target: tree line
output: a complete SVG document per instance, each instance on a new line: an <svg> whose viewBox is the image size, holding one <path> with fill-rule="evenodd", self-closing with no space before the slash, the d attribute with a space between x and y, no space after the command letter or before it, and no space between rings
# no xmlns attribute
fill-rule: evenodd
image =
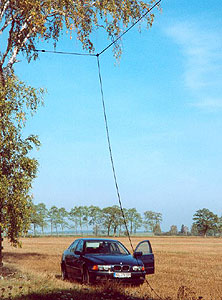
<svg viewBox="0 0 222 300"><path fill-rule="evenodd" d="M70 229L76 233L74 234L82 234L85 232L93 231L93 234L97 235L104 234L108 236L112 235L116 236L117 235L124 234L126 230L123 215L124 214L125 219L130 234L136 233L139 228L144 227L146 231L158 232L161 233L160 223L162 222L162 214L150 211L144 212L143 218L136 208L125 209L124 207L123 214L121 210L117 205L102 208L93 205L89 206L74 206L69 212L63 207L59 208L53 205L49 210L43 202L36 205L33 204L30 222L31 226L30 228L36 236L37 230L44 234L46 228L50 227L51 234L60 232L66 229Z"/></svg>
<svg viewBox="0 0 222 300"><path fill-rule="evenodd" d="M190 232L188 227L183 224L182 223L180 231L175 224L171 226L169 232L162 232L161 225L163 218L161 213L152 211L145 211L142 216L135 208L123 209L123 213L117 205L102 208L93 205L89 206L75 206L68 211L63 207L59 208L53 205L49 210L43 202L36 205L33 203L30 224L30 229L34 235L40 234L45 234L45 230L49 228L51 234L58 234L67 230L73 231L76 235L91 232L96 236L101 235L113 236L126 234L125 221L124 223L123 214L124 215L128 230L130 234L136 234L139 229L145 232L149 232L155 235L192 235L196 236L201 235L222 235L222 218L205 208L197 211L193 216L193 223Z"/></svg>

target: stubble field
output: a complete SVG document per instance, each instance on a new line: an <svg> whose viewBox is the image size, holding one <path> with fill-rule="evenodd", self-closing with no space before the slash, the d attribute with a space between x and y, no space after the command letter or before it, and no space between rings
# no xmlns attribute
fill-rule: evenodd
<svg viewBox="0 0 222 300"><path fill-rule="evenodd" d="M70 245L74 238L70 237L43 237L39 238L28 238L22 239L23 248L12 248L5 240L4 245L4 257L5 267L2 279L0 281L0 299L68 299L72 300L91 299L159 299L160 296L163 299L196 300L200 299L209 300L222 300L222 238L177 237L149 237L151 242L155 256L155 261L156 271L154 275L146 276L150 286L145 282L141 287L132 287L110 286L109 284L105 286L86 286L76 282L63 282L60 277L60 261L62 252ZM137 243L146 238L135 237L131 239L135 248ZM119 238L120 241L130 250L129 242L127 238ZM155 291L155 293L150 287L151 286Z"/></svg>

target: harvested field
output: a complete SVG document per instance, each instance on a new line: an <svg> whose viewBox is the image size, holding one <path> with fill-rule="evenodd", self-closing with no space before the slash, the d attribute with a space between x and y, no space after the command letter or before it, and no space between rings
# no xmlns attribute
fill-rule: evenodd
<svg viewBox="0 0 222 300"><path fill-rule="evenodd" d="M202 299L209 300L222 300L222 238L176 237L152 237L150 238L155 256L156 268L156 273L147 277L150 284L160 297L169 299L190 300ZM75 239L71 237L43 237L39 238L28 238L22 239L23 248L12 248L5 240L4 245L4 258L5 266L19 270L19 275L14 275L14 293L10 291L10 297L16 299L61 299L54 295L47 298L40 297L32 298L39 292L45 294L56 289L56 291L64 290L69 291L71 299L75 299L71 292L74 287L79 294L77 299L97 299L95 293L103 293L102 299L110 299L111 292L106 294L100 287L87 287L75 282L63 282L60 278L60 262L62 251ZM157 299L159 298L153 293L148 285L146 283L141 287L134 288L128 287L119 289L118 296L112 296L121 299L142 299L151 297ZM0 282L4 287L2 299L6 299L6 294L8 285L13 272L9 272L9 276L5 276ZM120 238L121 242L130 250L130 246L127 238ZM136 237L132 239L134 246L140 241L146 238ZM29 298L23 297L28 294L33 295ZM101 300L101 294L97 297ZM109 290L110 286L105 288ZM23 298L18 295L22 294ZM20 286L24 283L24 287Z"/></svg>

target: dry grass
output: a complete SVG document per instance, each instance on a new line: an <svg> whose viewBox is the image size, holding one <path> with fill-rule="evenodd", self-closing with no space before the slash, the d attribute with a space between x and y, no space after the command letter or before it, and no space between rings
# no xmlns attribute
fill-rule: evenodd
<svg viewBox="0 0 222 300"><path fill-rule="evenodd" d="M74 239L70 237L45 237L43 238L27 238L22 240L23 248L19 249L12 248L5 240L4 245L4 260L6 266L15 268L21 272L17 274L10 279L10 273L7 280L0 280L3 291L2 298L15 299L106 299L143 299L158 298L146 283L142 287L134 288L123 288L119 287L111 292L110 286L102 287L87 287L77 283L60 281L60 261L62 252ZM151 237L150 240L155 254L156 268L156 273L147 277L148 281L154 289L162 298L166 298L182 300L194 300L198 299L211 300L222 300L222 238L174 237ZM130 249L129 243L126 237L119 239ZM132 238L134 246L144 238ZM0 289L0 299L1 297L1 287Z"/></svg>

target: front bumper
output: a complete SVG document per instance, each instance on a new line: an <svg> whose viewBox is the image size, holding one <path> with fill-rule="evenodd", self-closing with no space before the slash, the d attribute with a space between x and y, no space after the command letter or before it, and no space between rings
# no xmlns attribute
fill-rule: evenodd
<svg viewBox="0 0 222 300"><path fill-rule="evenodd" d="M123 272L103 271L89 271L91 278L92 278L96 281L116 281L125 283L129 283L134 284L132 283L138 284L138 283L142 284L144 282L146 273L142 271L135 272ZM128 275L123 275L126 274Z"/></svg>

